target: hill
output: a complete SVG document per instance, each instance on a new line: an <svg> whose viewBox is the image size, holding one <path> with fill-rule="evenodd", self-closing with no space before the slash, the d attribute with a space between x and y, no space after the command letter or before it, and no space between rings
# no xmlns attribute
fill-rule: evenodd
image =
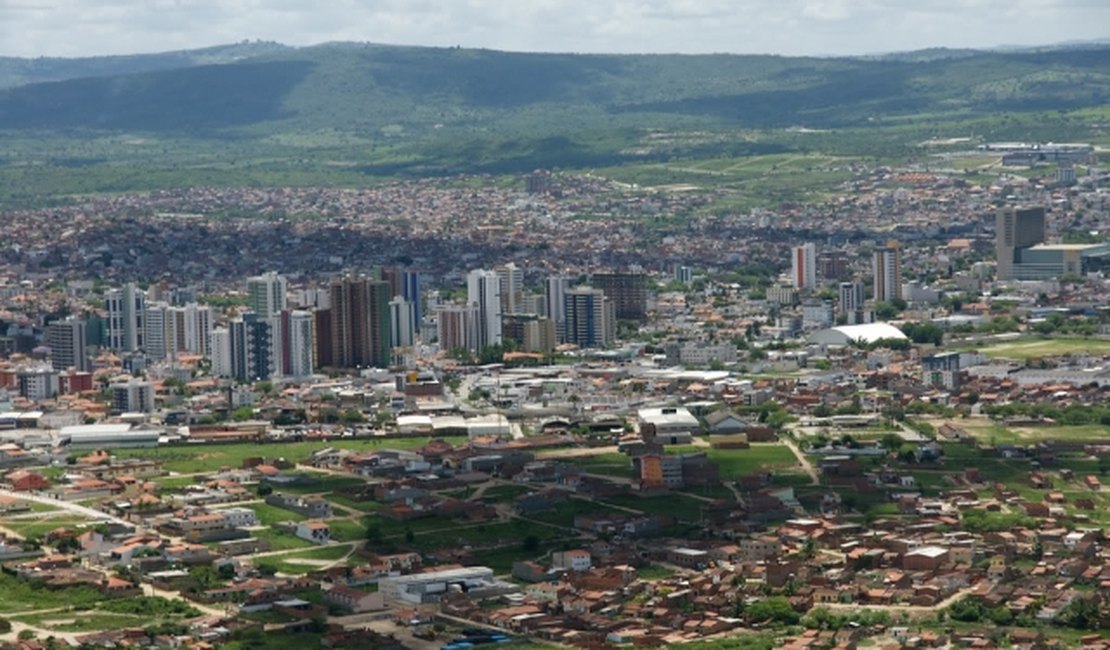
<svg viewBox="0 0 1110 650"><path fill-rule="evenodd" d="M1066 109L1104 105L1110 98L1110 47L1039 52L962 52L956 57L866 60L719 55L696 56L531 54L476 50L336 44L300 49L261 47L121 58L27 63L56 69L37 76L80 74L81 78L23 85L0 91L0 123L7 129L97 129L183 133L210 132L233 127L254 127L254 133L327 129L362 132L393 126L422 133L430 128L518 127L543 129L569 119L579 126L657 123L673 121L757 128L790 126L837 127L915 115L973 115L1007 111Z"/></svg>
<svg viewBox="0 0 1110 650"><path fill-rule="evenodd" d="M541 167L590 168L785 153L886 157L912 155L917 141L973 133L990 139L1101 140L1110 102L1110 45L1017 51L932 50L882 57L828 58L733 55L605 55L503 52L477 49L404 47L342 43L295 49L271 43L245 43L189 52L73 60L0 59L0 117L0 204L40 204L50 196L92 192L115 192L201 184L358 184L374 177L472 172L515 173ZM688 182L672 170L663 177L648 169L655 182ZM708 183L715 175L686 170Z"/></svg>
<svg viewBox="0 0 1110 650"><path fill-rule="evenodd" d="M32 59L9 57L0 57L0 89L38 83L93 77L104 77L142 72L177 69L206 64L229 63L251 57L291 49L281 44L269 42L243 42L237 44L223 45L192 50L148 54L70 58L41 57Z"/></svg>

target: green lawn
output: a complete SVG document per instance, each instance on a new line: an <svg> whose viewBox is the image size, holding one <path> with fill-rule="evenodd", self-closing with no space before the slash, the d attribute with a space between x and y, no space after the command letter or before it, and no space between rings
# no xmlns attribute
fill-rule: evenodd
<svg viewBox="0 0 1110 650"><path fill-rule="evenodd" d="M375 501L357 501L345 496L333 494L327 497L333 504L337 504L348 508L366 513L375 512L383 507L382 503Z"/></svg>
<svg viewBox="0 0 1110 650"><path fill-rule="evenodd" d="M359 521L355 521L339 519L337 520L329 520L328 523L332 539L343 542L358 541L365 539L367 527Z"/></svg>
<svg viewBox="0 0 1110 650"><path fill-rule="evenodd" d="M486 489L482 497L483 501L506 502L511 502L519 496L536 491L543 486L511 485L497 485ZM473 493L472 489L467 491Z"/></svg>
<svg viewBox="0 0 1110 650"><path fill-rule="evenodd" d="M311 542L297 537L291 533L284 533L272 528L262 528L250 531L250 534L255 538L267 540L271 546L271 550L284 550L305 548L309 548L317 546Z"/></svg>
<svg viewBox="0 0 1110 650"><path fill-rule="evenodd" d="M302 521L308 518L298 513L264 503L254 503L243 506L255 512L260 525L271 526L275 523L289 521Z"/></svg>
<svg viewBox="0 0 1110 650"><path fill-rule="evenodd" d="M52 590L34 586L30 582L24 581L5 573L0 573L0 592L3 596L0 600L0 613L6 614L32 610L66 607L90 607L104 598L96 589L81 587Z"/></svg>
<svg viewBox="0 0 1110 650"><path fill-rule="evenodd" d="M640 579L649 581L656 580L660 580L668 578L675 574L677 570L660 565L648 565L637 569L637 574Z"/></svg>
<svg viewBox="0 0 1110 650"><path fill-rule="evenodd" d="M121 614L83 611L79 612L61 611L15 618L14 620L44 628L64 632L88 632L145 627L160 622L141 615Z"/></svg>
<svg viewBox="0 0 1110 650"><path fill-rule="evenodd" d="M974 348L988 356L1009 358L1021 360L1037 357L1073 354L1110 354L1110 339L1058 338L1021 338L982 347Z"/></svg>
<svg viewBox="0 0 1110 650"><path fill-rule="evenodd" d="M486 547L520 547L527 536L535 536L541 541L564 537L568 534L552 527L532 525L520 520L509 522L488 523L437 532L414 533L413 548L423 552L441 548Z"/></svg>
<svg viewBox="0 0 1110 650"><path fill-rule="evenodd" d="M630 457L620 453L604 453L591 456L568 458L563 460L578 466L587 473L624 478L632 478L633 474Z"/></svg>
<svg viewBox="0 0 1110 650"><path fill-rule="evenodd" d="M348 555L352 548L350 544L340 546L330 546L278 556L269 556L255 559L255 565L261 567L269 567L278 572L299 575L321 568L321 565L316 561L337 561ZM294 561L299 559L314 561L302 563Z"/></svg>
<svg viewBox="0 0 1110 650"><path fill-rule="evenodd" d="M131 457L162 461L166 470L187 473L216 471L224 467L235 468L241 467L244 460L252 457L281 458L295 462L304 461L311 452L331 447L361 451L380 449L414 449L426 445L432 438L415 437L365 440L346 440L276 443L197 444L145 449L125 449L115 450L119 457ZM463 437L443 438L454 445L466 441Z"/></svg>
<svg viewBox="0 0 1110 650"><path fill-rule="evenodd" d="M707 502L680 494L670 494L658 496L644 497L633 494L608 497L604 498L604 503L638 510L648 514L672 515L677 519L685 521L699 521L701 509Z"/></svg>
<svg viewBox="0 0 1110 650"><path fill-rule="evenodd" d="M710 460L720 465L720 476L722 480L734 480L757 471L779 471L799 467L796 457L785 445L774 443L757 444L752 445L749 449L712 449L707 451Z"/></svg>
<svg viewBox="0 0 1110 650"><path fill-rule="evenodd" d="M87 523L91 520L69 517L57 517L53 518L8 520L0 521L5 527L27 538L41 537L59 528L76 528L80 525Z"/></svg>
<svg viewBox="0 0 1110 650"><path fill-rule="evenodd" d="M576 499L572 499L558 504L550 510L534 514L526 515L527 518L552 524L566 528L573 528L575 516L595 514L602 516L618 514L622 515L623 511L607 507L605 503L587 501Z"/></svg>
<svg viewBox="0 0 1110 650"><path fill-rule="evenodd" d="M327 493L341 491L359 490L367 484L363 478L336 475L317 472L302 472L301 474L312 479L311 483L300 485L281 486L279 491L301 494L308 494Z"/></svg>

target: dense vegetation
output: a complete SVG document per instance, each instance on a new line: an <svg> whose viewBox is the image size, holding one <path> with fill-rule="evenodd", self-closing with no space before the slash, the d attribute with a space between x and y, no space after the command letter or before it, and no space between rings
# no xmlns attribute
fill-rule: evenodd
<svg viewBox="0 0 1110 650"><path fill-rule="evenodd" d="M763 192L770 201L796 200L800 193L823 191L845 180L844 157L897 161L916 158L921 140L970 134L983 139L1103 141L1110 90L1110 47L1031 52L959 52L951 55L829 59L768 56L589 55L512 53L483 50L336 44L297 49L266 43L248 44L147 56L82 59L0 59L0 189L0 205L42 204L50 197L97 192L122 192L194 185L363 185L385 177L471 173L512 174L539 168L598 169L618 180L639 184L726 183L738 193L732 208L746 208L748 193ZM672 165L677 160L728 160L768 155L771 164L795 165L770 182Z"/></svg>
<svg viewBox="0 0 1110 650"><path fill-rule="evenodd" d="M532 128L545 124L560 127L590 125L601 130L628 124L715 124L757 128L793 126L840 127L925 115L950 114L982 115L1009 111L1062 110L1105 105L1110 97L1110 48L1029 53L981 53L961 58L920 61L796 58L772 56L709 55L705 56L528 54L481 50L334 44L302 49L280 49L217 65L187 65L205 59L184 53L153 56L145 67L138 57L120 57L132 64L104 77L95 73L111 68L87 64L88 74L56 83L31 83L0 92L0 115L7 128L113 128L185 133L237 124L264 123L265 130L335 129L368 132L392 125L417 130L435 127ZM27 78L36 79L34 64Z"/></svg>

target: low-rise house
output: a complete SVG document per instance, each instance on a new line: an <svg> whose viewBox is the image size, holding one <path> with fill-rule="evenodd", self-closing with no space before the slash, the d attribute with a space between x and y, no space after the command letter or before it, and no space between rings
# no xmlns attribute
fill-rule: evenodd
<svg viewBox="0 0 1110 650"><path fill-rule="evenodd" d="M307 497L293 496L275 493L266 497L265 502L270 505L291 511L313 519L323 519L332 517L332 506L328 501L320 497Z"/></svg>
<svg viewBox="0 0 1110 650"><path fill-rule="evenodd" d="M327 544L330 540L330 529L327 523L319 520L309 520L298 523L294 531L296 536L302 539L318 544Z"/></svg>
<svg viewBox="0 0 1110 650"><path fill-rule="evenodd" d="M590 569L592 565L590 552L583 549L574 549L576 550L562 551L552 553L552 566L556 568L566 569L573 571L586 571Z"/></svg>
<svg viewBox="0 0 1110 650"><path fill-rule="evenodd" d="M385 609L383 594L379 592L367 592L340 585L335 585L330 589L323 592L324 601L355 614Z"/></svg>
<svg viewBox="0 0 1110 650"><path fill-rule="evenodd" d="M20 469L10 472L5 478L5 482L9 485L11 490L18 492L30 492L48 489L51 485L50 481L38 473L28 470Z"/></svg>

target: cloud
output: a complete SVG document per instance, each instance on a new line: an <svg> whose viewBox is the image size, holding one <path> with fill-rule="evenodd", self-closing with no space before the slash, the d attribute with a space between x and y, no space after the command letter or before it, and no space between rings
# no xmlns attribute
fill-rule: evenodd
<svg viewBox="0 0 1110 650"><path fill-rule="evenodd" d="M917 0L911 4L863 0L332 0L314 4L297 0L0 0L0 55L61 56L162 51L259 38L297 45L342 40L442 46L455 45L531 51L653 52L762 52L792 54L853 54L942 46L959 47L1048 43L1110 36L1110 0Z"/></svg>

